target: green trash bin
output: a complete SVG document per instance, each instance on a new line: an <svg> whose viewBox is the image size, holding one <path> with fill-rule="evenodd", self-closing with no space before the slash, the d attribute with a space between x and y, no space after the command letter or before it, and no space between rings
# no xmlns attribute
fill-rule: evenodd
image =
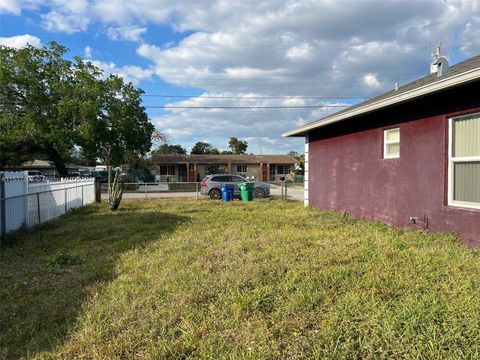
<svg viewBox="0 0 480 360"><path fill-rule="evenodd" d="M252 201L254 196L253 197L254 187L254 183L250 182L244 182L238 184L240 191L242 201Z"/></svg>

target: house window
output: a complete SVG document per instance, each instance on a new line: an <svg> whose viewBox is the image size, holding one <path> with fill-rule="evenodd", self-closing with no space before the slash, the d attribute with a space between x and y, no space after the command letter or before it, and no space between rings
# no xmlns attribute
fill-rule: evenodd
<svg viewBox="0 0 480 360"><path fill-rule="evenodd" d="M453 118L449 119L449 184L448 199L450 205L475 208L480 209L480 113Z"/></svg>
<svg viewBox="0 0 480 360"><path fill-rule="evenodd" d="M277 165L277 174L282 175L286 174L284 175L290 174L290 165Z"/></svg>
<svg viewBox="0 0 480 360"><path fill-rule="evenodd" d="M237 173L246 173L247 171L247 165L237 165Z"/></svg>
<svg viewBox="0 0 480 360"><path fill-rule="evenodd" d="M205 166L205 171L207 175L220 173L224 173L223 169L221 169L220 170L219 165L209 165Z"/></svg>
<svg viewBox="0 0 480 360"><path fill-rule="evenodd" d="M160 175L175 175L175 166L173 165L160 165Z"/></svg>
<svg viewBox="0 0 480 360"><path fill-rule="evenodd" d="M392 129L384 130L384 159L400 158L400 130L401 129L397 128Z"/></svg>

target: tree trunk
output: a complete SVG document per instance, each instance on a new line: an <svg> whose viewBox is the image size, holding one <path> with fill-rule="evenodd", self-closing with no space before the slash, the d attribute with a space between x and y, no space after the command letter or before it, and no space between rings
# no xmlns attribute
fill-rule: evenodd
<svg viewBox="0 0 480 360"><path fill-rule="evenodd" d="M49 158L54 164L58 172L60 177L68 177L68 171L65 165L65 163L62 157L59 152L56 149L52 148L48 150L48 154Z"/></svg>

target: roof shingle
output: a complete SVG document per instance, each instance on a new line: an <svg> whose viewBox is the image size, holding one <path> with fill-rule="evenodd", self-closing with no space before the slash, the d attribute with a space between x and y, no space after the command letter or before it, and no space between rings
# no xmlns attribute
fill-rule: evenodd
<svg viewBox="0 0 480 360"><path fill-rule="evenodd" d="M225 164L230 162L237 164L258 164L265 162L276 164L294 164L299 162L296 159L289 155L198 155L194 154L188 155L158 154L153 154L152 161L158 164L200 163L207 164Z"/></svg>

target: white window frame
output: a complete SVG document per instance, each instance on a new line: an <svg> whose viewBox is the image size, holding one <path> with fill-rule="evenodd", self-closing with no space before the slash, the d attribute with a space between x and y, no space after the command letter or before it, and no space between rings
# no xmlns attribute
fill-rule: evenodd
<svg viewBox="0 0 480 360"><path fill-rule="evenodd" d="M480 161L480 156L473 156L453 157L453 121L460 118L467 116L475 115L475 113L466 115L449 118L448 129L448 195L448 205L451 206L468 208L475 209L480 209L480 203L476 203L463 201L454 200L454 163L459 162L476 162Z"/></svg>
<svg viewBox="0 0 480 360"><path fill-rule="evenodd" d="M277 175L287 175L291 174L291 165L285 164L281 164L283 165L277 165ZM285 169L289 170L287 171L289 172L285 172ZM281 168L281 173L280 171Z"/></svg>
<svg viewBox="0 0 480 360"><path fill-rule="evenodd" d="M401 140L400 127L395 127L397 128L393 128L385 129L383 131L384 136L383 138L384 142L383 151L383 158L386 159L393 159L400 158L401 144ZM391 145L393 144L398 144L399 146L399 154L397 155L392 155L388 154L387 149L387 145ZM392 131L397 130L398 130L399 136L399 137L398 141L387 140L387 134Z"/></svg>
<svg viewBox="0 0 480 360"><path fill-rule="evenodd" d="M246 173L248 168L247 165L237 165L237 173ZM245 169L244 170L244 171L241 170Z"/></svg>
<svg viewBox="0 0 480 360"><path fill-rule="evenodd" d="M175 175L175 165L160 165L159 174L163 176L171 176ZM165 174L162 174L162 168L163 166L165 170Z"/></svg>

